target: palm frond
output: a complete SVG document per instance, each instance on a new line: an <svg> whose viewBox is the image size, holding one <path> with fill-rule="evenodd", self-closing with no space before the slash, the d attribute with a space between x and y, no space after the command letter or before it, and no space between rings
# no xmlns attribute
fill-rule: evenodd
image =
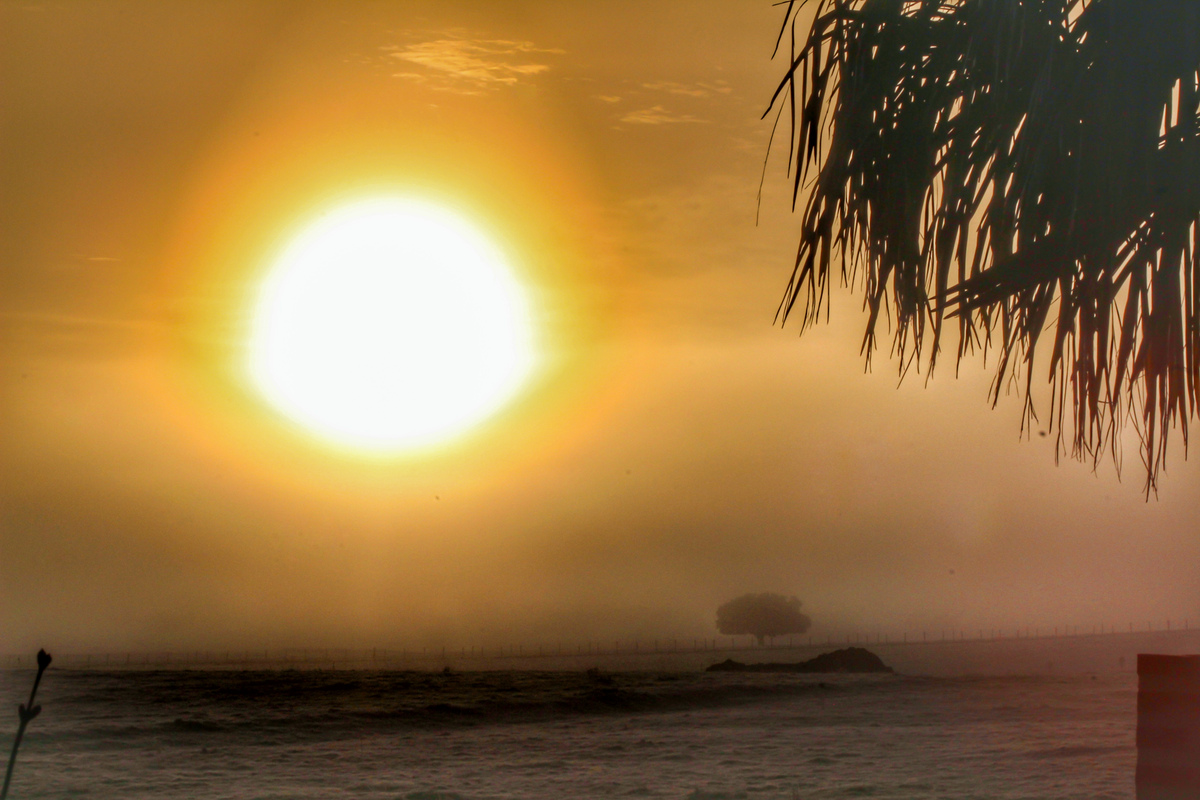
<svg viewBox="0 0 1200 800"><path fill-rule="evenodd" d="M1012 380L1023 386L1026 424L1032 424L1035 354L1049 351L1050 419L1062 449L1068 426L1073 456L1098 460L1118 446L1117 432L1130 419L1141 434L1149 493L1165 461L1170 430L1177 427L1186 449L1189 420L1200 407L1200 288L1197 284L1197 228L1200 221L1200 4L1192 0L803 0L788 6L781 42L815 12L769 105L792 109L793 205L808 190L802 211L798 253L777 318L799 316L803 330L828 310L833 281L862 288L869 319L862 346L869 364L881 312L894 317L892 349L904 371L914 364L935 369L948 319L957 332L957 360L976 349L997 351L992 403Z"/></svg>

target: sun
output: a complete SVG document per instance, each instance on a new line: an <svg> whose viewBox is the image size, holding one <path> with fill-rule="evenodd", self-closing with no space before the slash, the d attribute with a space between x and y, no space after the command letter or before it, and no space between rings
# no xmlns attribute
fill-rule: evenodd
<svg viewBox="0 0 1200 800"><path fill-rule="evenodd" d="M426 447L461 435L506 405L531 375L536 357L528 296L499 248L462 217L449 210L418 200L388 197L365 200L337 208L309 225L280 254L261 285L252 319L248 365L252 383L276 410L325 440L369 451L395 452Z"/></svg>

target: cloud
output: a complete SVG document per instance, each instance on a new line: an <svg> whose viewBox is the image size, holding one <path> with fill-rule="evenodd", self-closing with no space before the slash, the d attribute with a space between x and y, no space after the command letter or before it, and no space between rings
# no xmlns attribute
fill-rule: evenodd
<svg viewBox="0 0 1200 800"><path fill-rule="evenodd" d="M620 102L622 98L620 96L604 95L597 95L596 98L605 103L614 104Z"/></svg>
<svg viewBox="0 0 1200 800"><path fill-rule="evenodd" d="M433 83L438 88L473 93L488 89L510 86L545 72L551 68L543 56L564 54L563 50L538 47L530 41L479 39L448 35L442 37L390 49L391 58L424 68L424 72L407 71L394 73L394 77Z"/></svg>
<svg viewBox="0 0 1200 800"><path fill-rule="evenodd" d="M732 90L726 81L719 80L713 83L682 84L677 82L665 81L642 84L642 88L653 91L659 91L676 95L700 98L709 96L713 94L729 94Z"/></svg>
<svg viewBox="0 0 1200 800"><path fill-rule="evenodd" d="M679 101L684 103L711 97L715 94L729 94L732 90L725 81L719 80L712 83L701 82L688 84L671 81L660 81L640 84L641 90L666 94L687 99ZM672 111L662 104L655 104L648 107L626 113L618 119L622 123L645 125L657 125L687 123L706 123L710 121L694 115Z"/></svg>
<svg viewBox="0 0 1200 800"><path fill-rule="evenodd" d="M687 114L676 114L659 105L639 110L628 113L620 118L621 122L632 124L655 125L686 123L706 123L706 120Z"/></svg>
<svg viewBox="0 0 1200 800"><path fill-rule="evenodd" d="M0 311L0 324L14 323L30 327L37 327L46 329L75 330L91 328L142 329L159 325L157 321L146 319L122 318L107 316L65 313L24 311Z"/></svg>

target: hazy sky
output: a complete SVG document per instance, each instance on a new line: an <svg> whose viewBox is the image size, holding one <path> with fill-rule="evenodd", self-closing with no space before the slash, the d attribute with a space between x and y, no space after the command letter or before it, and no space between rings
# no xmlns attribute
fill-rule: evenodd
<svg viewBox="0 0 1200 800"><path fill-rule="evenodd" d="M782 10L764 2L435 2L419 3L0 3L0 651L303 645L396 646L713 635L716 605L747 590L799 595L818 633L1200 619L1200 467L1176 449L1157 500L1145 503L1136 441L1127 440L1123 483L1110 465L1054 464L1053 437L1019 440L1019 401L987 404L989 373L980 360L901 384L885 353L863 374L859 296L836 292L831 324L804 333L771 325L796 245L780 151L769 165L758 226L755 200L770 124L759 119L783 65L769 58ZM307 216L381 190L420 196L456 208L500 241L528 285L545 345L545 366L514 403L477 430L434 452L373 460L328 446L275 415L248 385L243 364L246 323L268 256Z"/></svg>

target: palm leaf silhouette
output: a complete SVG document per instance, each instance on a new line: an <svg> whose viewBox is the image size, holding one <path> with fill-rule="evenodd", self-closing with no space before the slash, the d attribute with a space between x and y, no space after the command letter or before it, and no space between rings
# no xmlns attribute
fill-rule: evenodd
<svg viewBox="0 0 1200 800"><path fill-rule="evenodd" d="M791 40L790 63L767 109L791 113L788 170L794 169L793 206L806 190L797 257L777 318L799 317L802 329L827 313L833 280L864 289L869 318L862 345L869 365L881 313L892 319L892 349L905 373L913 364L933 372L949 319L958 359L975 350L997 353L991 402L1010 384L1024 387L1023 431L1036 417L1032 394L1036 354L1043 352L1051 390L1050 421L1063 451L1068 428L1071 454L1097 462L1109 450L1119 465L1118 431L1131 420L1142 437L1147 493L1155 489L1173 427L1178 429L1186 449L1189 418L1197 412L1200 383L1200 288L1197 284L1197 224L1200 219L1200 2L1181 0L791 0L779 38Z"/></svg>

